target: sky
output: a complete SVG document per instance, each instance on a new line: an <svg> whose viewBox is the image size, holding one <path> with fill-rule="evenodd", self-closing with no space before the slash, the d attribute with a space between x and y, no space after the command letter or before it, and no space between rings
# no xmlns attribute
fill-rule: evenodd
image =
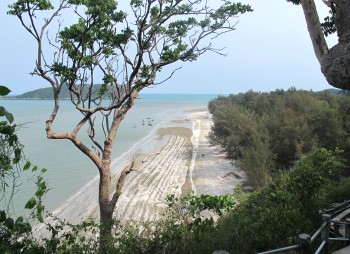
<svg viewBox="0 0 350 254"><path fill-rule="evenodd" d="M182 68L168 81L152 88L146 89L144 93L213 94L235 94L251 90L264 92L279 89L286 89L293 87L300 89L318 91L331 88L320 71L320 66L315 56L309 36L301 6L296 6L283 0L241 0L242 3L250 4L255 12L243 14L237 18L238 23L235 31L224 35L213 43L219 48L225 47L226 58L210 52L202 56L195 62L181 64ZM14 1L4 0L0 2L0 64L1 68L0 75L0 85L4 85L10 88L13 94L19 94L36 89L50 86L38 77L29 74L35 67L35 42L23 28L15 17L7 15L7 5ZM315 0L322 21L328 10L320 0ZM330 46L334 45L338 40L334 35L326 39Z"/></svg>

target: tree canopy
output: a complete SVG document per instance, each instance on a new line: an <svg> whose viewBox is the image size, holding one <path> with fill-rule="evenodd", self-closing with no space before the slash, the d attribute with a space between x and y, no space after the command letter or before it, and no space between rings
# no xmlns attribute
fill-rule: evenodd
<svg viewBox="0 0 350 254"><path fill-rule="evenodd" d="M68 139L96 165L100 175L99 198L101 222L101 247L106 246L106 240L111 232L113 210L120 195L127 175L131 172L132 167L123 169L113 193L111 193L111 156L119 126L129 110L133 106L140 91L147 87L160 84L171 77L178 68L173 66L165 80L158 81L157 76L159 72L177 62L191 62L207 52L223 54L222 50L215 47L213 42L222 35L235 29L237 15L252 11L249 5L224 1L215 4L200 0L131 0L127 11L120 9L116 0L61 0L55 5L47 0L19 0L9 6L8 14L16 16L24 28L34 39L37 45L36 65L32 74L39 76L45 80L53 87L54 108L46 123L47 137L53 139ZM76 119L78 123L72 130L54 131L53 124L60 109L59 96L64 85L68 88L73 105L81 114L81 119ZM85 129L91 142L83 142L79 135ZM97 92L93 90L95 84L102 84ZM102 132L102 138L98 138L97 132ZM53 35L49 27L55 31ZM101 124L97 127L98 120Z"/></svg>
<svg viewBox="0 0 350 254"><path fill-rule="evenodd" d="M218 98L210 102L209 108L213 115L214 123L210 137L213 142L221 145L227 153L229 158L236 160L242 168L248 172L251 183L255 186L262 186L268 182L278 173L287 169L303 155L320 148L335 149L339 147L345 150L344 158L348 158L350 152L349 141L350 128L349 117L350 98L343 95L333 95L328 92L322 93L316 93L305 91L298 91L292 88L286 91L278 90L268 93L261 93L249 91L247 93Z"/></svg>

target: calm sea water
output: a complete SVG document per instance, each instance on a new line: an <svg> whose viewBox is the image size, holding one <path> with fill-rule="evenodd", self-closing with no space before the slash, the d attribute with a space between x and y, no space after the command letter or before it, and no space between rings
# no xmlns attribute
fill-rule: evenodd
<svg viewBox="0 0 350 254"><path fill-rule="evenodd" d="M15 116L15 123L24 125L19 132L20 140L25 146L25 153L27 157L31 162L39 167L49 169L45 175L50 189L45 199L45 203L46 207L49 211L59 207L70 197L97 175L97 170L91 161L84 155L70 142L66 140L48 140L44 129L46 120L52 109L53 102L48 100L1 100L0 105L5 106L7 110ZM210 100L218 95L148 95L141 95L135 105L128 113L119 130L114 151L113 158L117 160L121 158L137 144L163 123L179 116L183 116L183 112L194 109L205 108ZM58 131L70 131L76 122L78 114L72 106L70 101L62 101L60 114L53 128ZM29 179L25 175L20 191L16 194L15 203L15 209L22 210L26 201L34 192L33 181ZM152 126L148 126L148 118L153 119ZM143 119L146 125L141 125Z"/></svg>

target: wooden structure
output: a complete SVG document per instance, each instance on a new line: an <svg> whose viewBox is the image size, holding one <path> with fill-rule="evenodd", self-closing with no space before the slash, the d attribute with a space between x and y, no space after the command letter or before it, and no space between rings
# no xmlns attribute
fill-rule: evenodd
<svg viewBox="0 0 350 254"><path fill-rule="evenodd" d="M333 208L322 210L322 225L317 229L315 233L311 236L307 234L299 234L299 244L282 248L277 249L259 253L257 254L269 254L290 253L311 254L313 247L318 249L313 253L318 254L328 254L328 249L329 241L341 241L345 243L345 246L350 245L350 199L340 204L333 205ZM321 242L318 246L312 246L315 240L320 238ZM342 253L340 249L338 254Z"/></svg>

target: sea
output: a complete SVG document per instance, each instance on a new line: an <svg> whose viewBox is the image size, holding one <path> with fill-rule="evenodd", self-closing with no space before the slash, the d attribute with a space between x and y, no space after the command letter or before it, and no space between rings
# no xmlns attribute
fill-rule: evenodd
<svg viewBox="0 0 350 254"><path fill-rule="evenodd" d="M24 152L27 158L33 165L37 165L39 169L44 168L48 171L44 174L49 190L44 199L46 211L57 211L64 210L67 205L78 207L81 202L86 202L82 194L98 196L97 190L89 187L98 177L98 172L94 164L68 140L51 140L46 138L45 123L53 108L53 100L0 100L0 105L4 107L14 115L15 123L20 126L18 133L21 143L25 145ZM141 94L133 107L127 114L118 131L113 153L113 165L123 167L138 148L147 146L149 139L154 138L155 133L158 128L167 125L171 119L183 119L187 111L207 108L208 102L218 96L214 94ZM22 215L26 201L35 194L35 179L31 172L23 172L20 181L21 185L16 193L12 207L16 215ZM60 111L52 128L56 131L71 131L77 122L80 116L69 100L62 100ZM85 131L81 138L84 140Z"/></svg>

